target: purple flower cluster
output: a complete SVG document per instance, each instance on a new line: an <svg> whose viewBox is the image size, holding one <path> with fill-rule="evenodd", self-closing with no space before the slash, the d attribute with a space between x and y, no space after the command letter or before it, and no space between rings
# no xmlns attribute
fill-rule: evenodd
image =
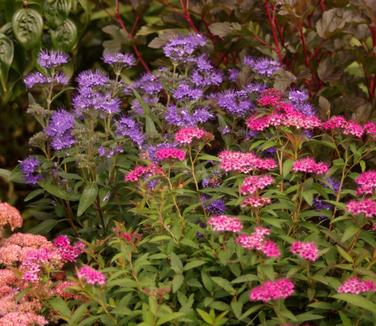
<svg viewBox="0 0 376 326"><path fill-rule="evenodd" d="M169 105L166 110L165 117L166 122L172 125L180 127L186 127L190 126L192 127L197 125L201 123L205 123L214 117L212 113L211 114L207 108L197 108L190 113L187 108L179 108L174 105Z"/></svg>
<svg viewBox="0 0 376 326"><path fill-rule="evenodd" d="M316 114L315 110L312 105L308 102L309 97L306 91L304 90L291 90L288 96L289 100L294 106L297 110L305 115L310 116L315 116Z"/></svg>
<svg viewBox="0 0 376 326"><path fill-rule="evenodd" d="M144 142L145 138L141 128L140 127L137 122L130 118L125 117L121 117L116 123L116 134L117 136L128 137L139 147L141 148Z"/></svg>
<svg viewBox="0 0 376 326"><path fill-rule="evenodd" d="M226 210L225 201L222 199L216 199L214 200L208 196L204 195L201 198L202 201L205 209L206 209L209 214L214 215L222 215L224 214Z"/></svg>
<svg viewBox="0 0 376 326"><path fill-rule="evenodd" d="M260 75L269 77L272 75L281 68L280 64L277 61L266 58L255 58L248 56L246 56L243 61L245 65L249 66Z"/></svg>
<svg viewBox="0 0 376 326"><path fill-rule="evenodd" d="M147 73L143 75L138 80L133 83L132 82L131 88L136 89L136 90L149 95L154 95L159 93L163 88L160 82L156 76L150 73Z"/></svg>
<svg viewBox="0 0 376 326"><path fill-rule="evenodd" d="M178 87L173 91L173 95L176 100L187 100L196 101L200 99L203 95L203 90L199 88L195 88L185 83L182 83L178 85Z"/></svg>
<svg viewBox="0 0 376 326"><path fill-rule="evenodd" d="M69 81L69 79L64 73L60 72L56 72L52 77L46 76L39 72L33 72L28 75L24 78L24 82L27 88L30 89L38 85L52 84L57 85L67 85Z"/></svg>
<svg viewBox="0 0 376 326"><path fill-rule="evenodd" d="M85 71L79 74L77 81L79 85L78 92L73 99L73 105L78 115L79 115L88 110L92 109L109 114L115 114L120 112L120 100L112 95L110 91L106 89L107 84L109 81L109 77L105 74L99 71L92 71Z"/></svg>
<svg viewBox="0 0 376 326"><path fill-rule="evenodd" d="M136 64L136 60L134 56L132 54L114 53L105 53L103 56L103 60L106 64L113 65L129 66L133 66Z"/></svg>
<svg viewBox="0 0 376 326"><path fill-rule="evenodd" d="M186 36L178 36L174 38L167 42L167 44L163 47L163 51L166 57L170 58L173 61L179 63L186 63L191 60L194 53L197 49L206 45L206 39L202 35L198 34L191 34Z"/></svg>
<svg viewBox="0 0 376 326"><path fill-rule="evenodd" d="M73 145L75 141L72 134L72 130L74 126L74 118L72 114L65 110L62 109L57 111L53 112L48 125L44 131L51 139L51 144L52 148L56 150L60 150L69 148Z"/></svg>
<svg viewBox="0 0 376 326"><path fill-rule="evenodd" d="M34 157L29 157L24 160L20 162L20 167L24 177L27 184L33 184L31 185L37 184L37 182L41 180L42 177L38 171L40 165L40 161Z"/></svg>
<svg viewBox="0 0 376 326"><path fill-rule="evenodd" d="M218 102L218 106L230 114L236 116L241 117L251 112L254 106L249 97L246 91L242 90L227 90L217 94L210 96Z"/></svg>
<svg viewBox="0 0 376 326"><path fill-rule="evenodd" d="M51 50L51 51L46 50L42 50L39 54L38 60L38 64L42 67L48 69L57 67L67 63L69 59L68 55L64 53L59 51L55 51Z"/></svg>

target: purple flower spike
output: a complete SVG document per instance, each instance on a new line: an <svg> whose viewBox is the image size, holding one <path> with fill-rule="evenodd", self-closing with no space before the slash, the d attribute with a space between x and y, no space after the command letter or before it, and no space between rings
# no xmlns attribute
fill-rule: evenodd
<svg viewBox="0 0 376 326"><path fill-rule="evenodd" d="M34 185L35 184L42 178L38 171L40 164L39 160L34 157L29 157L24 160L20 162L20 167L25 179L26 183Z"/></svg>

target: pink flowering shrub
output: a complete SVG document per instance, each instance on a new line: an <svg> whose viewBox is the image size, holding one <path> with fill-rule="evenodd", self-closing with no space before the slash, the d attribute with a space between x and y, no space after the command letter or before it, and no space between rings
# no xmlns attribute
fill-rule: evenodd
<svg viewBox="0 0 376 326"><path fill-rule="evenodd" d="M235 75L217 66L204 51L208 43L202 35L191 34L183 36L158 38L159 43L167 42L162 51L172 64L134 80L134 72L128 73L136 61L125 55L106 54L105 61L113 70L108 74L101 70L81 72L76 79L77 86L68 110L57 109L61 96L40 99L41 107L34 105L29 109L42 123L43 131L32 139L32 144L41 150L19 164L26 182L39 188L28 197L35 200L30 207L56 214L55 232L65 229L85 241L87 254L58 287L59 299L48 301L58 317L69 324L118 325L305 325L372 325L375 313L375 225L376 207L375 156L376 126L374 122L362 123L348 117L337 116L327 117L310 103L308 92L286 84L287 76L281 65L269 60L243 57ZM49 270L59 270L78 259L84 246L59 235L53 242L40 240L30 247L11 240L0 251L0 260L4 266L16 266L24 283L39 284ZM1 215L1 226L13 228L18 224L13 211L8 220ZM46 94L58 94L54 83ZM65 285L70 291L63 295Z"/></svg>

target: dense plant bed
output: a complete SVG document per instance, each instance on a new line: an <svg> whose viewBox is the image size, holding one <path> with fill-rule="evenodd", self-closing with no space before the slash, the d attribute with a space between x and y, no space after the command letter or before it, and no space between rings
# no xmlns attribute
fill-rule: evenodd
<svg viewBox="0 0 376 326"><path fill-rule="evenodd" d="M40 221L31 231L42 233L63 233L81 239L77 249L86 251L74 268L62 275L71 285L60 297L40 299L43 307L38 313L55 314L54 318L72 325L260 325L338 325L374 325L376 309L374 301L375 283L374 231L376 171L372 171L375 147L376 123L370 122L362 125L339 116L323 120L317 115L304 90L295 88L285 79L283 67L274 60L244 56L240 67L223 71L213 65L205 53L207 40L197 33L168 39L163 46L166 66L133 82L126 76L136 61L132 54L104 53L103 60L111 69L110 74L97 70L81 72L76 79L77 87L74 91L67 87L68 81L61 68L69 59L64 53L44 51L39 56L40 71L27 75L24 82L31 91L29 111L41 125L42 131L30 139L36 153L19 163L25 180L37 188L25 199L31 203L27 214ZM38 267L37 276L49 265L42 259L34 262ZM57 243L72 248L68 238L60 236ZM60 107L72 95L71 105L65 108Z"/></svg>

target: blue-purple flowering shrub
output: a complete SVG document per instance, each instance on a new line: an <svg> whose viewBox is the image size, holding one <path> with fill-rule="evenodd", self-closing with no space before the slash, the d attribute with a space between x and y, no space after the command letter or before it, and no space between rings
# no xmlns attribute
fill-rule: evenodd
<svg viewBox="0 0 376 326"><path fill-rule="evenodd" d="M170 63L133 81L127 75L136 60L128 54L106 53L103 58L109 73L104 70L81 71L71 84L77 87L72 91L53 78L60 73L60 63L52 62L56 54L50 52L51 60L39 60L45 71L43 78L26 76L34 100L29 109L43 129L30 140L35 152L19 164L26 181L37 187L28 197L33 217L40 220L39 231L64 230L86 241L86 255L79 273L69 279L75 283L70 290L81 299L53 300L53 307L67 325L304 325L373 325L376 311L375 254L376 172L372 170L375 147L376 125L373 121L363 125L337 115L323 121L309 102L306 92L274 78L283 68L272 60L245 56L237 72L216 67L206 54L207 41L200 34L189 34L167 40L162 50ZM62 98L72 95L71 107L62 108Z"/></svg>

